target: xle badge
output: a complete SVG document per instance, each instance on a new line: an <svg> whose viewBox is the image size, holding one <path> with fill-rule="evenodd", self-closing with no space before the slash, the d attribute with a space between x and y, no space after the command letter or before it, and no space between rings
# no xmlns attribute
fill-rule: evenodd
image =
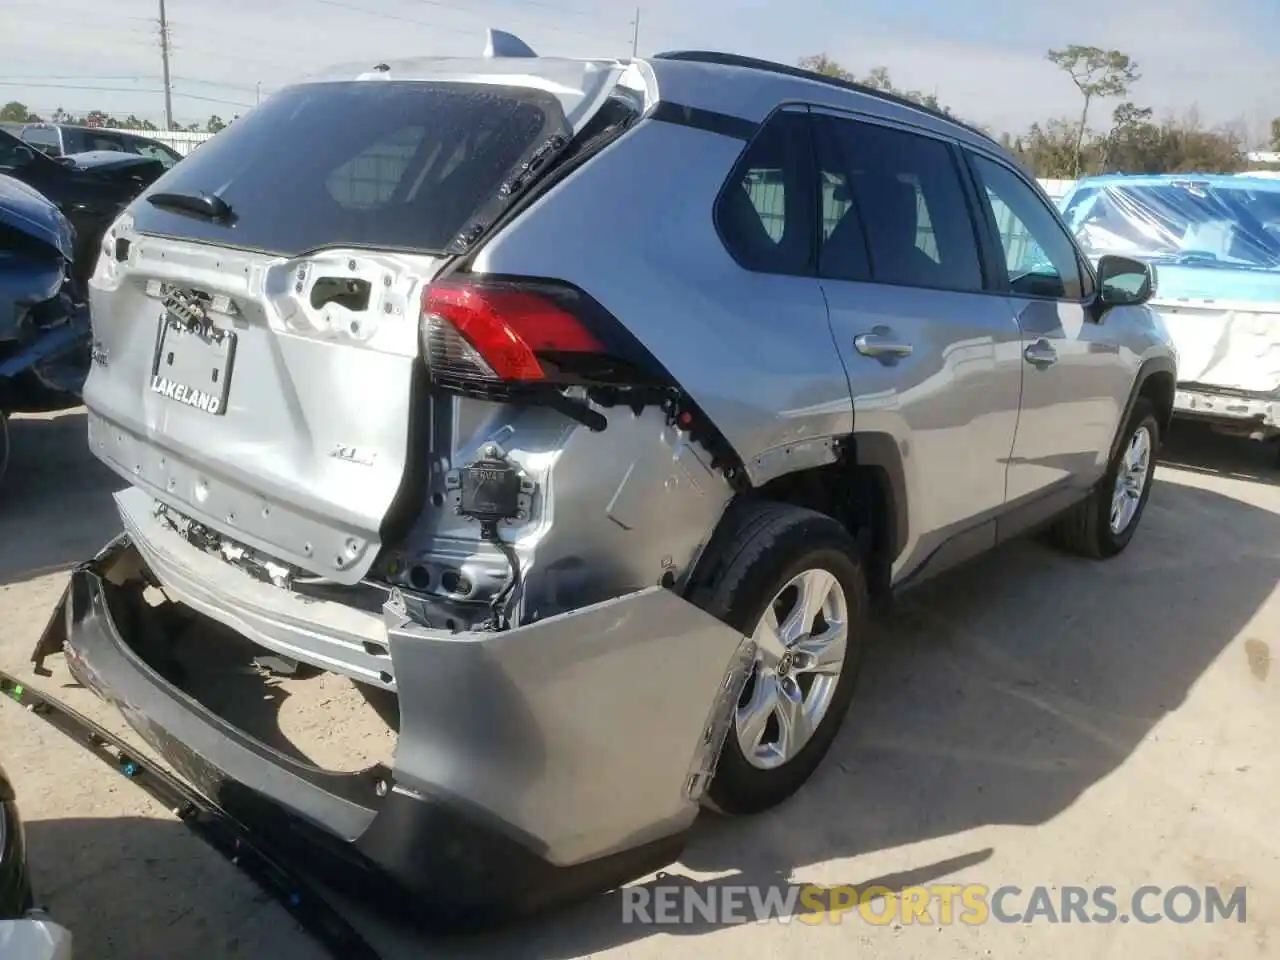
<svg viewBox="0 0 1280 960"><path fill-rule="evenodd" d="M152 379L150 386L151 391L173 400L193 407L211 414L217 414L220 410L220 399L214 395L156 375Z"/></svg>
<svg viewBox="0 0 1280 960"><path fill-rule="evenodd" d="M361 450L354 446L343 444L337 444L330 450L329 457L343 461L364 466L372 466L377 454L365 450Z"/></svg>

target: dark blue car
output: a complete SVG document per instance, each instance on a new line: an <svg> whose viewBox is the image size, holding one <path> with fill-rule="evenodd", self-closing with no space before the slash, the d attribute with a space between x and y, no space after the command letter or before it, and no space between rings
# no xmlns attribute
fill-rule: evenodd
<svg viewBox="0 0 1280 960"><path fill-rule="evenodd" d="M0 174L0 479L3 475L9 459L7 417L14 412L50 412L78 405L89 364L89 325L87 304L73 277L75 239L72 227L55 205L29 185Z"/></svg>

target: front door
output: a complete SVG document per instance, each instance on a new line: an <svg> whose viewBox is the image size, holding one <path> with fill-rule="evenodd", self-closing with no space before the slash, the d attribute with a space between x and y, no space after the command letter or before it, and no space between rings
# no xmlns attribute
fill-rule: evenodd
<svg viewBox="0 0 1280 960"><path fill-rule="evenodd" d="M1007 465L1018 416L1021 370L1019 330L1003 297L985 293L976 232L963 182L960 157L948 142L896 127L814 111L815 143L823 193L823 221L819 269L835 341L850 378L856 433L886 433L901 453L909 499L906 549L894 565L895 580L907 576L932 556L931 573L994 544L994 516L1004 504Z"/></svg>
<svg viewBox="0 0 1280 960"><path fill-rule="evenodd" d="M1023 378L1022 402L1008 480L1010 506L1045 497L1046 511L1076 497L1102 475L1127 395L1130 377L1119 348L1092 314L1093 278L1083 266L1070 236L1041 196L1022 175L1004 163L973 152L969 157L991 227L998 234L1004 256L1009 304L1022 332Z"/></svg>

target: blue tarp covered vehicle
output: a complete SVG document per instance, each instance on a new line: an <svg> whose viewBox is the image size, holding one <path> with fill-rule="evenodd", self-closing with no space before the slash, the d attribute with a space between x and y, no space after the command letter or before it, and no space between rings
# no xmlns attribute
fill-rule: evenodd
<svg viewBox="0 0 1280 960"><path fill-rule="evenodd" d="M1082 178L1059 204L1065 220L1092 259L1111 252L1142 259L1154 264L1158 286L1150 305L1170 331L1178 352L1178 386L1174 414L1210 421L1216 429L1264 440L1280 438L1280 181L1242 176L1165 175L1117 176Z"/></svg>
<svg viewBox="0 0 1280 960"><path fill-rule="evenodd" d="M74 241L73 229L55 205L34 189L15 179L0 174L0 479L6 469L9 453L7 418L13 412L48 412L78 405L89 365L90 335L88 308L72 277Z"/></svg>

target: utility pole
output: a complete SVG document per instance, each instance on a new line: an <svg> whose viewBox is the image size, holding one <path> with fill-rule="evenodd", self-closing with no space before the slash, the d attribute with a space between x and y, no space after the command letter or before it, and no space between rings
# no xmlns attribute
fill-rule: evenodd
<svg viewBox="0 0 1280 960"><path fill-rule="evenodd" d="M162 59L162 73L164 94L165 130L173 130L170 66L170 39L165 4L165 0L159 0L159 18L160 40Z"/></svg>
<svg viewBox="0 0 1280 960"><path fill-rule="evenodd" d="M637 7L635 13L635 17L632 23L633 29L632 52L632 58L638 57L638 42L640 26L641 10Z"/></svg>

